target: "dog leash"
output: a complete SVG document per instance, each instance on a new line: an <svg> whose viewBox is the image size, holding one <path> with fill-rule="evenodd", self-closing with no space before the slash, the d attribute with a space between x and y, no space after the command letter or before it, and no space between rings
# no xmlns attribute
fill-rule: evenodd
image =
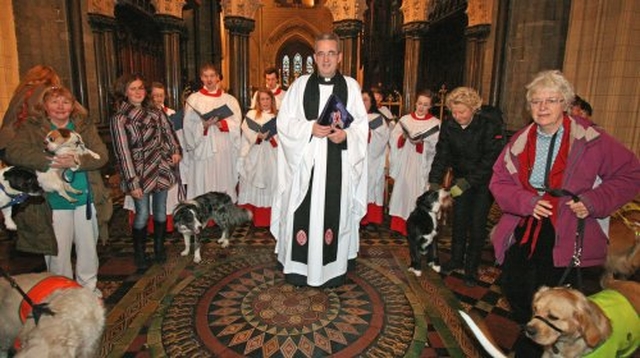
<svg viewBox="0 0 640 358"><path fill-rule="evenodd" d="M6 189L1 183L0 186L0 190L2 191L11 199L10 202L0 208L0 209L4 209L4 208L16 205L21 204L28 199L29 195L26 193L22 193L15 195L9 194Z"/></svg>
<svg viewBox="0 0 640 358"><path fill-rule="evenodd" d="M31 299L17 283L14 278L9 275L1 266L0 269L0 274L10 283L11 287L17 290L25 301L27 302L32 309L32 313L34 320L37 325L41 316L46 315L54 316L56 314L48 307L48 303L35 304Z"/></svg>
<svg viewBox="0 0 640 358"><path fill-rule="evenodd" d="M585 218L578 218L574 247L574 251L572 257L570 265L565 270L557 286L562 286L567 278L572 268L576 268L577 280L577 288L581 290L582 288L582 277L580 268L582 251L584 242ZM554 197L570 196L574 202L581 202L580 198L575 194L565 189L543 188L535 190L540 190L548 193Z"/></svg>

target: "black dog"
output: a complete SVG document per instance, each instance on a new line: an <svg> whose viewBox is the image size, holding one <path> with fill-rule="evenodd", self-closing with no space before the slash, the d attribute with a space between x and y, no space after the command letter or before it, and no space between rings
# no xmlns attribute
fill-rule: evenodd
<svg viewBox="0 0 640 358"><path fill-rule="evenodd" d="M200 241L198 237L201 231L205 229L209 221L212 220L222 229L222 236L216 241L226 248L230 244L228 239L233 232L236 226L252 220L252 213L248 210L240 208L234 205L229 194L218 192L209 192L194 198L194 199L182 202L175 207L173 214L174 225L183 236L185 244L185 249L181 253L182 256L187 256L190 251L190 246L191 236L194 236L194 262L198 264L201 260L200 251Z"/></svg>
<svg viewBox="0 0 640 358"><path fill-rule="evenodd" d="M437 243L436 239L440 212L443 206L446 206L450 198L449 192L444 189L430 190L422 194L416 201L416 207L411 213L406 223L407 229L407 238L410 250L411 262L409 270L417 276L421 276L422 272L421 267L421 255L427 256L427 265L437 272L440 272Z"/></svg>
<svg viewBox="0 0 640 358"><path fill-rule="evenodd" d="M0 170L0 207L5 220L5 227L9 230L17 230L16 225L12 218L12 207L25 201L30 196L41 195L42 189L39 184L35 171L22 167L7 167Z"/></svg>

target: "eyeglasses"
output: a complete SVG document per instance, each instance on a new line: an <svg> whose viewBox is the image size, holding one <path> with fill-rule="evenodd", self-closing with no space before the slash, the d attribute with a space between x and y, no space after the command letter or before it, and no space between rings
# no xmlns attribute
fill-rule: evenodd
<svg viewBox="0 0 640 358"><path fill-rule="evenodd" d="M553 106L564 102L564 99L560 98L548 98L543 100L541 99L537 99L531 100L528 102L531 107L538 107L544 104L545 105Z"/></svg>
<svg viewBox="0 0 640 358"><path fill-rule="evenodd" d="M323 58L327 57L332 58L336 57L338 54L338 52L334 51L331 51L327 52L318 52L314 54L319 58Z"/></svg>

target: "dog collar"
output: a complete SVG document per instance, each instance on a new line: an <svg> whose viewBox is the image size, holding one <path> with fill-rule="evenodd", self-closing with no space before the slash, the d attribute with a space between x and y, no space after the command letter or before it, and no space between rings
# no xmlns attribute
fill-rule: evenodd
<svg viewBox="0 0 640 358"><path fill-rule="evenodd" d="M537 315L532 318L537 319L538 319L545 323L548 326L557 332L561 334L565 332L563 331L548 320L541 316Z"/></svg>
<svg viewBox="0 0 640 358"><path fill-rule="evenodd" d="M27 198L30 196L26 193L21 193L14 195L11 194L7 192L6 188L1 184L0 185L0 190L3 192L11 199L10 202L3 206L2 207L1 209L15 205L21 204L22 203L27 200Z"/></svg>

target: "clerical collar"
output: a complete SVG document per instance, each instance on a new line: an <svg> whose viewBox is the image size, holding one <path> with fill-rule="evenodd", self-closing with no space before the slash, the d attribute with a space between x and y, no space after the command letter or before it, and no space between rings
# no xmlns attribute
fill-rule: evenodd
<svg viewBox="0 0 640 358"><path fill-rule="evenodd" d="M337 74L332 77L325 77L318 75L318 80L319 84L324 85L333 85L336 83L334 82Z"/></svg>
<svg viewBox="0 0 640 358"><path fill-rule="evenodd" d="M219 89L213 92L209 92L204 86L203 88L201 88L199 92L204 95L206 96L215 97L220 97L222 93L222 91L223 90Z"/></svg>

